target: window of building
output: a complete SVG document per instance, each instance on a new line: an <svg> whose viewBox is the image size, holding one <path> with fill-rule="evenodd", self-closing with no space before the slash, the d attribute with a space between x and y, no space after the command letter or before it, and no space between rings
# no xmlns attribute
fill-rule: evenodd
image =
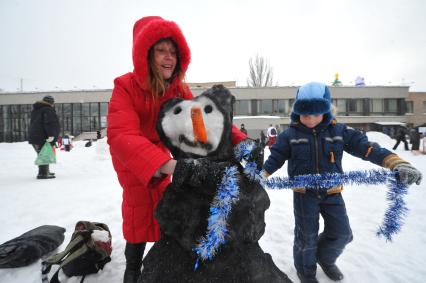
<svg viewBox="0 0 426 283"><path fill-rule="evenodd" d="M101 128L105 128L107 125L107 120L108 104L107 102L103 102L101 103L100 104L100 124Z"/></svg>
<svg viewBox="0 0 426 283"><path fill-rule="evenodd" d="M363 111L363 101L360 99L348 99L348 114L351 115L361 115Z"/></svg>
<svg viewBox="0 0 426 283"><path fill-rule="evenodd" d="M90 116L90 103L82 103L82 116Z"/></svg>
<svg viewBox="0 0 426 283"><path fill-rule="evenodd" d="M91 125L90 120L91 122L90 115L90 103L83 103L82 106L82 115L81 119L82 125L82 130L83 132L87 132L91 131Z"/></svg>
<svg viewBox="0 0 426 283"><path fill-rule="evenodd" d="M72 105L72 109L73 115L71 115L75 117L77 116L81 116L81 105L83 104L79 103L73 103Z"/></svg>
<svg viewBox="0 0 426 283"><path fill-rule="evenodd" d="M61 123L61 129L62 133L68 133L68 134L72 133L72 104L68 103L64 103L63 105L62 103L62 108L63 114L60 116L59 116Z"/></svg>
<svg viewBox="0 0 426 283"><path fill-rule="evenodd" d="M235 104L235 115L250 115L251 111L250 104L250 100L237 100Z"/></svg>
<svg viewBox="0 0 426 283"><path fill-rule="evenodd" d="M423 113L426 113L426 101L423 101Z"/></svg>
<svg viewBox="0 0 426 283"><path fill-rule="evenodd" d="M56 113L59 116L57 117L61 117L63 114L63 104L55 104L54 106Z"/></svg>
<svg viewBox="0 0 426 283"><path fill-rule="evenodd" d="M347 108L346 99L336 99L334 104L337 108L337 114L340 115L346 115L347 113Z"/></svg>
<svg viewBox="0 0 426 283"><path fill-rule="evenodd" d="M386 114L397 114L398 106L397 99L384 99L385 110Z"/></svg>
<svg viewBox="0 0 426 283"><path fill-rule="evenodd" d="M95 102L97 103L90 103L90 116L98 116L99 114L99 103Z"/></svg>
<svg viewBox="0 0 426 283"><path fill-rule="evenodd" d="M289 100L283 99L277 99L279 100L274 100L274 112L280 115L284 116L289 114Z"/></svg>
<svg viewBox="0 0 426 283"><path fill-rule="evenodd" d="M413 113L413 101L406 101L406 113L411 114Z"/></svg>
<svg viewBox="0 0 426 283"><path fill-rule="evenodd" d="M383 115L384 109L384 100L382 99L371 99L370 102L370 112L375 115Z"/></svg>
<svg viewBox="0 0 426 283"><path fill-rule="evenodd" d="M72 119L72 133L75 135L79 135L82 131L82 123L81 119L82 109L82 104L80 103L73 103L72 106L72 114L73 112Z"/></svg>
<svg viewBox="0 0 426 283"><path fill-rule="evenodd" d="M269 99L264 99L262 100L258 100L258 104L257 111L259 115L265 114L269 114L269 115L273 113L273 100Z"/></svg>

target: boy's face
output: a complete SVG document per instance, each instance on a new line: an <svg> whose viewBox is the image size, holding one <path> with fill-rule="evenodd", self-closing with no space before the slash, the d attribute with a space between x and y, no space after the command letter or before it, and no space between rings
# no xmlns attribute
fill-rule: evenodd
<svg viewBox="0 0 426 283"><path fill-rule="evenodd" d="M309 128L313 128L315 127L322 122L323 118L323 114L319 114L321 115L300 115L300 122Z"/></svg>

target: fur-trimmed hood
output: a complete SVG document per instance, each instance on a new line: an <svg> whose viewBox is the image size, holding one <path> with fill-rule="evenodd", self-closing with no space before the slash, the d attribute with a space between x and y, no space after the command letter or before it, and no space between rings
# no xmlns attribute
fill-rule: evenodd
<svg viewBox="0 0 426 283"><path fill-rule="evenodd" d="M133 30L133 46L132 55L135 75L138 83L143 89L147 89L147 81L149 69L148 66L148 53L151 47L159 40L165 38L171 38L176 43L178 50L178 61L183 72L185 73L190 62L190 50L185 38L181 30L175 22L165 20L158 16L150 16L142 18L135 23ZM172 85L177 84L179 79L177 77L173 78Z"/></svg>
<svg viewBox="0 0 426 283"><path fill-rule="evenodd" d="M52 107L53 109L53 105L45 101L41 100L40 101L36 101L33 105L33 109L38 109L44 107Z"/></svg>

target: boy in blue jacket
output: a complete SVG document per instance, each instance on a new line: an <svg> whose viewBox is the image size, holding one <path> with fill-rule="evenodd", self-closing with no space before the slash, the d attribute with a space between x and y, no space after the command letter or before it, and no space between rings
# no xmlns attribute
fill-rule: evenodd
<svg viewBox="0 0 426 283"><path fill-rule="evenodd" d="M367 136L356 130L343 124L337 123L333 116L330 91L326 85L320 83L312 82L299 88L296 96L291 115L291 124L289 128L278 136L276 143L271 148L271 154L263 166L266 177L278 170L288 159L288 173L289 177L308 174L343 173L342 164L343 151L399 173L400 181L408 185L415 183L420 184L422 174L415 168L395 154L373 142L369 142ZM308 189L302 188L294 189L294 212L295 222L293 254L297 274L302 283L307 282L312 283L317 282L316 275L317 263L321 266L327 276L336 281L342 280L344 276L336 265L336 261L344 248L353 238L343 198L341 194L342 186L338 186L326 189ZM320 213L324 221L324 231L318 235Z"/></svg>

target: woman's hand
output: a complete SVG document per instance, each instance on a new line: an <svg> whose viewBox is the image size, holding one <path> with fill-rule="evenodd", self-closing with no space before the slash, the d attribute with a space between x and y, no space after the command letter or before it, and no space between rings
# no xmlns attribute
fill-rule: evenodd
<svg viewBox="0 0 426 283"><path fill-rule="evenodd" d="M177 160L171 159L170 160L166 162L163 166L159 168L159 172L163 174L169 175L173 174L175 170Z"/></svg>

